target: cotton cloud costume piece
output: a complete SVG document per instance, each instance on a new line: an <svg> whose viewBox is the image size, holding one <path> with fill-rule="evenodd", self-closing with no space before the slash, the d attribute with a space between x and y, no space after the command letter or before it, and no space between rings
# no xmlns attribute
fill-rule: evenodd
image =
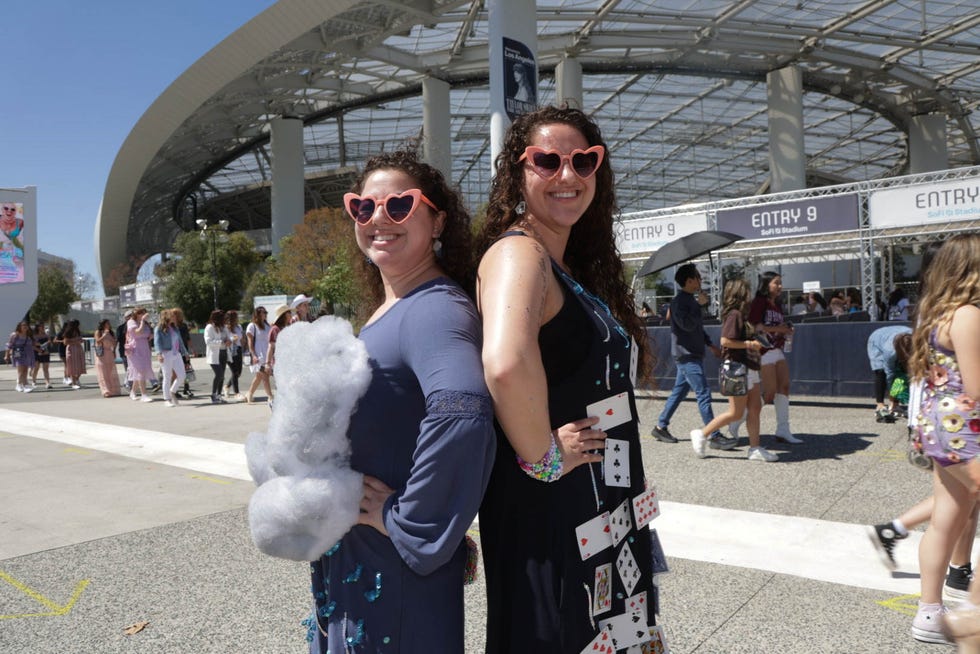
<svg viewBox="0 0 980 654"><path fill-rule="evenodd" d="M249 472L258 486L249 503L249 520L252 537L259 550L272 556L299 561L316 560L344 536L357 521L362 490L362 475L349 468L350 444L347 434L352 412L369 385L371 374L366 347L353 334L350 322L333 316L324 316L312 323L298 322L283 330L277 339L275 374L278 392L267 433L250 432L245 447Z"/></svg>

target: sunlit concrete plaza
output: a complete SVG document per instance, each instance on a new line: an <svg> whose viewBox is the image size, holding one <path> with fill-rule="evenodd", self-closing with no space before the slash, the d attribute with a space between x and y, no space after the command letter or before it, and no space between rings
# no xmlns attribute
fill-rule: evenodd
<svg viewBox="0 0 980 654"><path fill-rule="evenodd" d="M307 565L265 557L251 544L246 507L253 490L241 446L250 431L264 431L271 414L265 403L211 405L206 391L211 373L198 357L198 397L175 408L101 396L91 373L77 392L61 384L59 364L52 364L56 386L26 394L15 392L13 370L0 367L0 652L5 654L226 652L285 653L306 651L302 621L311 610ZM685 434L700 425L693 397L681 405L670 426L679 444L660 443L648 435L667 394L639 398L645 474L661 493L663 516L653 521L666 550L670 572L661 576L661 621L674 653L894 653L950 650L914 641L908 631L918 592L917 532L897 546L898 571L890 574L879 562L865 532L866 525L892 518L930 492L930 477L905 461L906 430L901 424L876 424L870 398L792 397L792 421L804 444L784 447L772 441L772 407L763 410L763 444L780 454L778 463L747 462L745 437L735 450L696 459ZM483 586L480 580L467 590L467 654L482 652L484 621ZM146 622L142 630L127 636L126 628Z"/></svg>

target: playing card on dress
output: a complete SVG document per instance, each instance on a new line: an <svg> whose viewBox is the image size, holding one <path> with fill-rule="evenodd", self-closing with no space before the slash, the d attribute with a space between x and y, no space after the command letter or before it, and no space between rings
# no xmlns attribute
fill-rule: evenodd
<svg viewBox="0 0 980 654"><path fill-rule="evenodd" d="M593 615L597 615L605 612L611 609L612 593L612 563L607 563L596 568L595 577L593 608Z"/></svg>
<svg viewBox="0 0 980 654"><path fill-rule="evenodd" d="M649 488L641 494L633 498L634 515L636 528L639 529L648 524L650 521L659 516L659 500L655 488Z"/></svg>
<svg viewBox="0 0 980 654"><path fill-rule="evenodd" d="M600 628L599 632L593 640L581 650L581 654L615 654L615 649L610 629L606 629Z"/></svg>
<svg viewBox="0 0 980 654"><path fill-rule="evenodd" d="M610 629L613 645L617 651L623 649L628 648L646 641L650 639L650 632L644 616L637 612L629 612L598 622L601 630Z"/></svg>
<svg viewBox="0 0 980 654"><path fill-rule="evenodd" d="M654 625L649 627L650 640L631 647L627 650L627 654L669 654L669 650L662 627L658 625Z"/></svg>
<svg viewBox="0 0 980 654"><path fill-rule="evenodd" d="M599 421L592 429L605 431L631 420L632 414L629 404L628 393L623 392L586 406L586 415L590 417L598 417Z"/></svg>
<svg viewBox="0 0 980 654"><path fill-rule="evenodd" d="M616 562L616 568L625 589L627 596L631 595L640 578L640 572L635 558L628 543L626 543L617 557Z"/></svg>
<svg viewBox="0 0 980 654"><path fill-rule="evenodd" d="M607 486L622 487L627 487L631 486L629 466L629 442L624 440L607 438L603 461L604 477Z"/></svg>
<svg viewBox="0 0 980 654"><path fill-rule="evenodd" d="M647 603L647 591L642 591L631 597L628 597L625 604L626 612L630 614L635 614L640 616L643 622L648 622L649 613Z"/></svg>
<svg viewBox="0 0 980 654"><path fill-rule="evenodd" d="M607 511L576 527L576 537L582 560L586 560L601 551L612 546L612 542L609 523L609 512Z"/></svg>
<svg viewBox="0 0 980 654"><path fill-rule="evenodd" d="M619 544L632 527L631 510L631 501L626 498L610 515L610 526L612 541L614 546L618 546Z"/></svg>

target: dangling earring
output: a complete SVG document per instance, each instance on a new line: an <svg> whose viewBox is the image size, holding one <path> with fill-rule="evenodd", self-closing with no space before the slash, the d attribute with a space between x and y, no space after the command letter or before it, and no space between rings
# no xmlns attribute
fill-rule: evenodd
<svg viewBox="0 0 980 654"><path fill-rule="evenodd" d="M441 257L442 249L443 245L439 237L435 236L433 243L433 251L436 257Z"/></svg>
<svg viewBox="0 0 980 654"><path fill-rule="evenodd" d="M514 210L517 215L523 215L526 211L526 203L523 199L515 206Z"/></svg>
<svg viewBox="0 0 980 654"><path fill-rule="evenodd" d="M373 260L369 257L365 256L365 263L369 266L373 266L374 264Z"/></svg>

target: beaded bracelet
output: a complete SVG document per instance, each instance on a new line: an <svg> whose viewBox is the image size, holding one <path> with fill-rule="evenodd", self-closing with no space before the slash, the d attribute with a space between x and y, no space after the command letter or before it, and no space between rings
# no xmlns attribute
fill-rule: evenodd
<svg viewBox="0 0 980 654"><path fill-rule="evenodd" d="M517 454L516 457L520 467L526 474L535 479L545 482L552 482L556 481L561 477L562 471L562 455L557 443L555 433L553 430L550 434L551 444L548 450L539 462L534 463L530 463L524 460Z"/></svg>

